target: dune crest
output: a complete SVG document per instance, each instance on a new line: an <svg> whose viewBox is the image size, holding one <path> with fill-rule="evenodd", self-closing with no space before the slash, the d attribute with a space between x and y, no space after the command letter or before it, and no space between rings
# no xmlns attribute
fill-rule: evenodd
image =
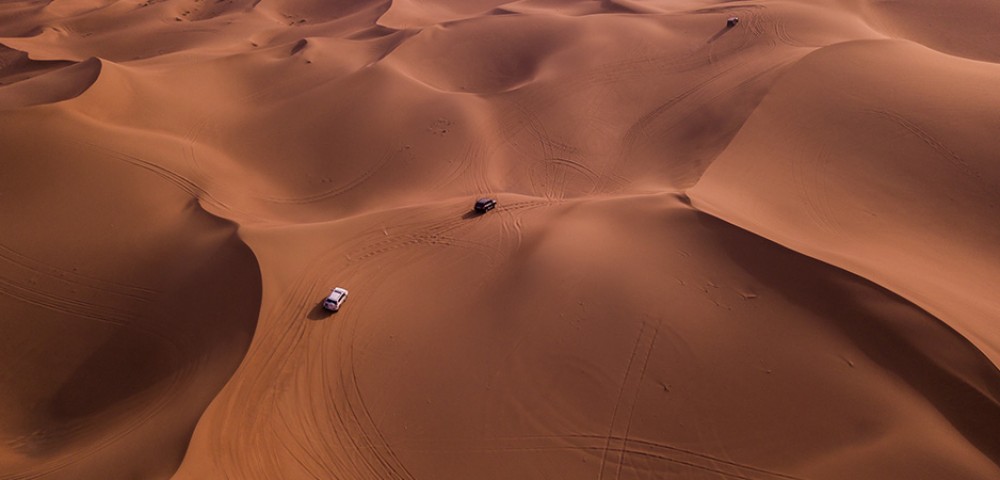
<svg viewBox="0 0 1000 480"><path fill-rule="evenodd" d="M943 56L913 44L883 41L842 44L817 52L798 64L772 92L691 194L698 206L801 251L805 251L874 280L946 319L997 363L1000 343L988 320L998 305L987 291L997 270L973 260L999 234L990 218L1000 205L995 186L1000 180L1000 172L990 159L993 140L976 127L961 128L927 112L962 110L971 126L990 121L982 108L999 97L979 95L963 107L958 99L936 97L932 85L954 84L954 72L962 72L969 90L984 92L995 67ZM845 57L868 67L842 74L853 75L850 89L816 91L814 82L838 69ZM944 280L928 272L941 271L956 260L963 263L964 277ZM756 164L745 161L758 149L766 149L769 162ZM896 94L874 103L875 93L891 88ZM898 81L899 74L909 68L921 74ZM795 125L794 141L788 138L789 125ZM770 188L776 181L789 187L779 190ZM905 198L905 210L895 204ZM831 137L852 141L831 142ZM839 203L850 208L832 208ZM821 123L827 131L816 131ZM835 176L821 174L836 170ZM872 92L860 97L856 92Z"/></svg>
<svg viewBox="0 0 1000 480"><path fill-rule="evenodd" d="M0 109L7 110L63 101L77 97L89 88L99 77L101 70L101 63L96 57L78 63L68 62L41 62L29 60L24 52L9 49L3 54L6 59L0 71L2 78L0 88Z"/></svg>
<svg viewBox="0 0 1000 480"><path fill-rule="evenodd" d="M994 27L1000 18L1000 11L992 3L969 0L946 1L942 0L925 0L917 2L880 2L868 0L862 2L865 18L888 35L913 41L947 54L994 63L1000 62L1000 50L992 40L995 36ZM940 15L944 11L948 11L947 15Z"/></svg>

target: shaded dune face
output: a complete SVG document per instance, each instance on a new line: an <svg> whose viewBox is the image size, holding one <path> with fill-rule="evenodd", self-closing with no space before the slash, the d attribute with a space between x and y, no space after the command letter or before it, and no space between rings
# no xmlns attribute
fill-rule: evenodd
<svg viewBox="0 0 1000 480"><path fill-rule="evenodd" d="M235 235L235 226L207 213L181 191L147 171L106 161L69 142L72 134L58 136L63 143L38 146L27 132L41 128L31 114L4 117L5 166L19 174L2 179L6 200L1 214L6 227L0 240L0 290L3 304L2 374L2 463L9 478L154 478L169 474L180 460L196 420L244 354L256 324L262 290L255 256Z"/></svg>
<svg viewBox="0 0 1000 480"><path fill-rule="evenodd" d="M996 223L989 220L1000 201L996 187L1000 174L993 156L997 139L973 125L997 125L1000 120L991 111L999 98L987 86L997 67L954 57L943 57L921 46L899 42L854 42L824 49L804 59L778 83L727 151L718 157L698 186L690 190L697 206L715 213L723 211L736 223L888 285L943 318L978 345L992 359L998 358L996 337L981 334L998 303L987 291L997 271L973 260L1000 237ZM976 93L975 99L939 97L937 87L946 84ZM928 272L942 271L955 262L962 262L965 275L946 279ZM816 88L818 79L838 75L844 83ZM847 58L863 68L843 73L840 63ZM875 100L874 93L891 87L894 95Z"/></svg>
<svg viewBox="0 0 1000 480"><path fill-rule="evenodd" d="M926 0L918 2L888 2L868 1L862 2L869 22L878 28L895 37L899 37L919 43L931 48L950 55L995 63L1000 59L1000 49L990 39L995 37L993 25L1000 19L1000 10L993 3L965 0L947 2L940 0ZM961 34L955 35L958 30Z"/></svg>
<svg viewBox="0 0 1000 480"><path fill-rule="evenodd" d="M128 0L26 1L0 1L0 365L0 479L414 478L994 479L1000 476L1000 302L992 287L1000 281L1000 176L993 4L985 1L445 0ZM352 292L339 313L326 312L319 302L338 285ZM498 199L497 209L476 216L471 202L484 195Z"/></svg>
<svg viewBox="0 0 1000 480"><path fill-rule="evenodd" d="M4 65L3 71L4 76L0 81L0 88L3 92L0 108L10 109L60 101L76 97L88 89L97 79L101 69L99 60L93 58L80 62L46 61L32 61L25 52L3 47L0 51L0 58Z"/></svg>

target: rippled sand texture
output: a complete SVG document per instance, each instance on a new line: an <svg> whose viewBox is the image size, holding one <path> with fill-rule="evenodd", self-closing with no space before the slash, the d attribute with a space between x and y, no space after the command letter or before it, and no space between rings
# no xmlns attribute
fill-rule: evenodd
<svg viewBox="0 0 1000 480"><path fill-rule="evenodd" d="M0 1L0 479L754 479L996 479L1000 477L1000 94L999 8L989 0L601 0L52 0ZM340 313L326 314L318 304L334 285L352 292ZM481 217L469 213L475 197L497 197L499 208Z"/></svg>

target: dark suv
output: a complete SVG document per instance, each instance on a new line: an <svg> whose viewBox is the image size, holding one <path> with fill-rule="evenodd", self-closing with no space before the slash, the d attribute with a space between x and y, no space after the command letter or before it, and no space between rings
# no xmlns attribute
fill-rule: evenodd
<svg viewBox="0 0 1000 480"><path fill-rule="evenodd" d="M495 199L491 198L481 198L476 201L474 206L474 210L478 213L485 213L495 208L497 203Z"/></svg>

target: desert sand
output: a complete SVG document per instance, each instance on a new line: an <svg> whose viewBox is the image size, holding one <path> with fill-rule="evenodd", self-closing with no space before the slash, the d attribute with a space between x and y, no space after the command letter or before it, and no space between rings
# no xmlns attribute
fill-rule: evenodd
<svg viewBox="0 0 1000 480"><path fill-rule="evenodd" d="M0 479L744 479L1000 479L1000 168L1000 8L991 0L5 0L0 11ZM336 285L351 290L341 311L329 314L319 304ZM484 195L498 199L496 210L475 216L471 204Z"/></svg>

